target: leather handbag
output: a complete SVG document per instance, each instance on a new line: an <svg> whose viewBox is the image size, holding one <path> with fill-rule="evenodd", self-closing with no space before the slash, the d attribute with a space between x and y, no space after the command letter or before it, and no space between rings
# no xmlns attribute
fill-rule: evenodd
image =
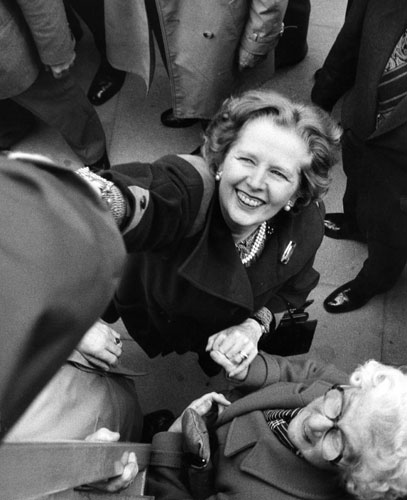
<svg viewBox="0 0 407 500"><path fill-rule="evenodd" d="M262 350L270 354L274 354L284 356L294 355L307 353L310 349L313 339L317 324L317 320L309 320L309 314L304 310L314 301L307 301L302 308L294 308L289 302L287 309L282 318L277 328L269 333L265 338L260 340L259 345L259 350Z"/></svg>

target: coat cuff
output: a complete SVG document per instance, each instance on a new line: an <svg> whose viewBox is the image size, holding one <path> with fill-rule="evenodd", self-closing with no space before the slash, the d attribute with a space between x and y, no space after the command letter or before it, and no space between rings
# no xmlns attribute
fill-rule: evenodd
<svg viewBox="0 0 407 500"><path fill-rule="evenodd" d="M265 355L260 351L249 367L248 373L246 377L243 381L235 381L232 379L228 379L237 385L238 388L248 392L252 392L261 388L266 384L268 385L280 381L280 376L281 372L280 367L276 359L273 356Z"/></svg>

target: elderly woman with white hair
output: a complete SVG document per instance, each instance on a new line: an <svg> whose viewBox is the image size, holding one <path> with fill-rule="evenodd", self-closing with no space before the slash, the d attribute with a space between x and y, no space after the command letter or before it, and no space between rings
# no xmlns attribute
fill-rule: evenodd
<svg viewBox="0 0 407 500"><path fill-rule="evenodd" d="M364 500L391 499L407 495L407 376L398 369L371 360L356 369L350 378L332 365L326 365L299 357L286 358L269 355L261 352L248 368L235 377L236 387L226 398L223 394L210 393L193 402L174 423L166 433L158 433L153 439L153 464L150 473L148 492L157 499L227 499L270 498L274 500L346 498L349 493ZM226 367L232 362L219 352L212 352L217 361Z"/></svg>

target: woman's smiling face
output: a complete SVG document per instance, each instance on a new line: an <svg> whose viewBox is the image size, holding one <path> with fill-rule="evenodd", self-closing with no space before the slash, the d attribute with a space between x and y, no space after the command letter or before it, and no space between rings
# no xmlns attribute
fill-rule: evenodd
<svg viewBox="0 0 407 500"><path fill-rule="evenodd" d="M259 224L275 216L290 200L294 202L300 183L302 167L311 163L311 156L303 139L294 130L275 124L269 117L262 117L249 122L242 127L238 138L229 151L219 169L222 173L219 187L220 201L223 216L232 232L235 241L244 239L257 228Z"/></svg>

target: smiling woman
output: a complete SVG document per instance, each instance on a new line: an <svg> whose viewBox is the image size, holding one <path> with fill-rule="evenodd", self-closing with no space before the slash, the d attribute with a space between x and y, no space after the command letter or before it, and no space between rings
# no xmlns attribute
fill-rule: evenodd
<svg viewBox="0 0 407 500"><path fill-rule="evenodd" d="M328 115L311 105L297 104L271 91L252 91L226 101L207 128L202 157L189 155L167 156L151 164L132 163L118 166L100 176L83 171L79 173L99 190L120 225L129 253L123 277L106 320L116 320L120 315L129 332L151 357L161 353L194 351L198 353L201 365L209 375L220 371L215 352L219 352L228 358L227 372L232 376L248 367L258 353L258 346L273 327L273 315L286 309L287 301L297 308L303 305L309 292L317 285L319 275L312 267L315 255L323 236L323 206L320 201L329 183L329 172L336 160L340 131Z"/></svg>

